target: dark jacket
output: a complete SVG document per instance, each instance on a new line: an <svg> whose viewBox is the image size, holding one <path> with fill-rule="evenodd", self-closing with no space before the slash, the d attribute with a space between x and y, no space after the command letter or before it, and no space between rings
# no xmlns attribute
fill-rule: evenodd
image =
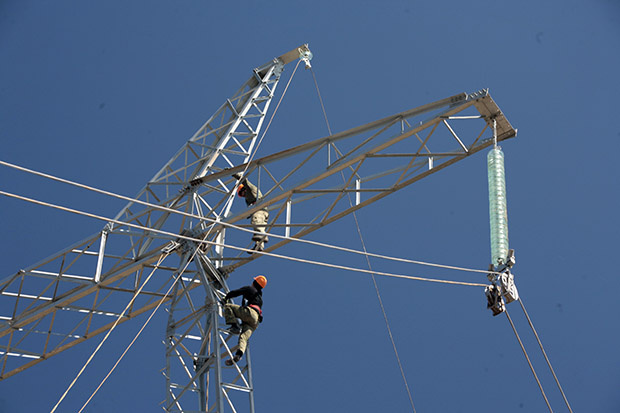
<svg viewBox="0 0 620 413"><path fill-rule="evenodd" d="M256 286L254 282L253 284L248 286L242 287L238 289L230 291L225 297L226 300L239 296L243 296L243 306L256 305L262 309L263 302L262 297L262 289Z"/></svg>

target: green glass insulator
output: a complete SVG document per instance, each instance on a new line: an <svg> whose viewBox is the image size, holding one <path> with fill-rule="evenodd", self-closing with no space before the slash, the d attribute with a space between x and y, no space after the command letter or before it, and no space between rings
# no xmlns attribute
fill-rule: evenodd
<svg viewBox="0 0 620 413"><path fill-rule="evenodd" d="M488 173L489 197L490 229L492 264L496 266L506 263L509 249L508 236L508 222L504 162L504 156L501 148L495 147L489 152L487 157Z"/></svg>

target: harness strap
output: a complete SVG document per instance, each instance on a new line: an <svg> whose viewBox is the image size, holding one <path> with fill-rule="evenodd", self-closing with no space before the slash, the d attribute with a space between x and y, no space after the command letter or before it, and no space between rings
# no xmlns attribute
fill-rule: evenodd
<svg viewBox="0 0 620 413"><path fill-rule="evenodd" d="M259 315L262 315L262 311L260 307L257 305L251 304L253 305L248 305L248 307L253 309L259 313Z"/></svg>

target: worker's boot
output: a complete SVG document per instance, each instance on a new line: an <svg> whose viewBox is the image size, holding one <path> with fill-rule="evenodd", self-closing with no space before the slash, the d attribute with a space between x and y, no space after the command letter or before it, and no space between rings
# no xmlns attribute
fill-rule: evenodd
<svg viewBox="0 0 620 413"><path fill-rule="evenodd" d="M264 250L264 242L262 241L256 241L255 245L253 246L251 251L247 251L248 254L253 254L254 251L258 251L260 252Z"/></svg>
<svg viewBox="0 0 620 413"><path fill-rule="evenodd" d="M229 359L225 361L225 363L227 366L231 366L234 364L232 363L237 363L242 357L243 353L242 353L239 351L237 351L233 357L232 359Z"/></svg>
<svg viewBox="0 0 620 413"><path fill-rule="evenodd" d="M230 324L230 326L227 330L229 333L235 335L240 334L241 330L240 326L239 325L235 323L236 324Z"/></svg>

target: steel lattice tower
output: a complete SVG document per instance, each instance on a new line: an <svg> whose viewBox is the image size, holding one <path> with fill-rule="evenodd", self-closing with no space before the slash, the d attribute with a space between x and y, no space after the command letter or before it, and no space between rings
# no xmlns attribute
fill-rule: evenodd
<svg viewBox="0 0 620 413"><path fill-rule="evenodd" d="M234 353L236 340L221 328L221 298L228 290L226 280L235 269L259 258L262 254L244 255L251 231L243 219L264 207L271 212L267 231L276 239L264 252L269 253L324 226L492 145L494 123L498 142L516 136L516 132L485 89L471 94L459 94L257 159L251 159L259 134L285 65L300 58L308 64L311 54L306 44L255 69L246 83L220 108L122 210L100 232L0 281L0 379L4 379L112 328L117 318L122 323L156 307L160 301L167 301L169 313L166 335L166 412L201 412L254 411L251 359L249 350L239 364L228 367L222 363ZM258 204L233 210L237 180L232 177L235 172L254 177L264 196ZM123 314L123 309L133 296L134 300ZM144 285L151 273L153 280Z"/></svg>

